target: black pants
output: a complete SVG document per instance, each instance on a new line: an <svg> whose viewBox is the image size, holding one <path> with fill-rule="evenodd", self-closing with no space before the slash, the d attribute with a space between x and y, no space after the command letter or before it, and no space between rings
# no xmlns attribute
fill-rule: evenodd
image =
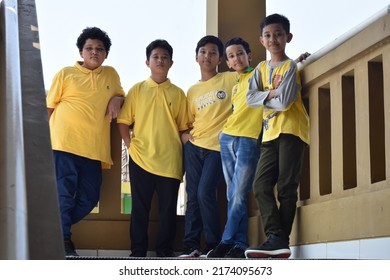
<svg viewBox="0 0 390 280"><path fill-rule="evenodd" d="M261 156L257 168L254 181L253 188L257 203L260 211L265 232L268 236L271 232L289 241L289 235L290 235L296 211L297 191L300 179L305 150L307 145L299 137L289 134L282 134L275 140L261 143ZM277 203L274 190L277 186L277 195L278 203Z"/></svg>
<svg viewBox="0 0 390 280"><path fill-rule="evenodd" d="M152 199L155 191L157 193L158 199L159 224L156 248L156 252L161 252L172 251L173 242L175 238L176 226L176 212L178 192L180 180L156 175L146 171L136 164L130 157L129 165L131 189L132 201L132 208L130 224L130 229L131 249L133 254L141 255L145 255L148 250L148 233L149 217Z"/></svg>

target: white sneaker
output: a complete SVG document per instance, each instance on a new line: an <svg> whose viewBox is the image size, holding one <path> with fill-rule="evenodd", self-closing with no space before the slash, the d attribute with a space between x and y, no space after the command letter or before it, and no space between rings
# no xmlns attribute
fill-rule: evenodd
<svg viewBox="0 0 390 280"><path fill-rule="evenodd" d="M186 250L181 254L177 257L182 258L198 258L200 255L200 253L198 249L194 248L189 248L191 249Z"/></svg>

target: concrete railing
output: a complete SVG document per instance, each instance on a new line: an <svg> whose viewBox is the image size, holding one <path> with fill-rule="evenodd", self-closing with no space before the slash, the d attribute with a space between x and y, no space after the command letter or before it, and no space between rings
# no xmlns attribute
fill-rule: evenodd
<svg viewBox="0 0 390 280"><path fill-rule="evenodd" d="M390 224L388 220L390 213L390 81L387 77L390 77L390 18L388 6L374 16L311 56L301 67L304 97L310 117L311 132L311 142L300 188L300 201L294 228L292 243L296 245L385 237L390 237Z"/></svg>

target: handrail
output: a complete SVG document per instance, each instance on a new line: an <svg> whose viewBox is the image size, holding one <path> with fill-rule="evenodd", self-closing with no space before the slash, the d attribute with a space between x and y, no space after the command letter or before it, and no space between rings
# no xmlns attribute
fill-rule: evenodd
<svg viewBox="0 0 390 280"><path fill-rule="evenodd" d="M298 67L301 71L305 67L324 56L348 40L380 18L390 13L390 4L384 8L380 10L364 21L340 36L335 39L314 53L309 56L303 63L299 63Z"/></svg>
<svg viewBox="0 0 390 280"><path fill-rule="evenodd" d="M0 128L2 130L0 142L0 178L1 182L0 189L0 259L28 259L28 241L26 191L24 148L22 106L21 74L19 48L18 0L4 0L0 2L0 18L1 22L0 33L0 53L2 57L0 57L0 110L2 114Z"/></svg>

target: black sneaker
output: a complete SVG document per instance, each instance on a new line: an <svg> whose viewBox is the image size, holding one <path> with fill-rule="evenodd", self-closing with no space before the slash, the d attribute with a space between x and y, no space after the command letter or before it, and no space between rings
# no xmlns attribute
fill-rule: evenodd
<svg viewBox="0 0 390 280"><path fill-rule="evenodd" d="M175 256L173 251L169 249L163 249L165 250L160 250L156 251L156 256L160 258L168 258L173 257Z"/></svg>
<svg viewBox="0 0 390 280"><path fill-rule="evenodd" d="M231 244L219 243L216 247L207 254L206 258L224 258L227 253L235 246Z"/></svg>
<svg viewBox="0 0 390 280"><path fill-rule="evenodd" d="M75 248L73 242L69 239L64 239L64 243L65 255L67 257L75 257L80 256L76 253Z"/></svg>
<svg viewBox="0 0 390 280"><path fill-rule="evenodd" d="M129 257L134 258L145 258L147 254L146 252L134 250L135 251L131 251L131 255L130 253Z"/></svg>
<svg viewBox="0 0 390 280"><path fill-rule="evenodd" d="M226 258L246 258L245 254L245 250L241 248L236 245L237 246L235 246L229 250L229 252L223 257Z"/></svg>
<svg viewBox="0 0 390 280"><path fill-rule="evenodd" d="M202 258L206 258L208 253L213 250L216 246L210 247L211 246L207 246L206 248L202 250L199 257Z"/></svg>
<svg viewBox="0 0 390 280"><path fill-rule="evenodd" d="M197 248L191 248L186 250L177 257L181 258L198 258L200 255L201 254Z"/></svg>
<svg viewBox="0 0 390 280"><path fill-rule="evenodd" d="M270 234L266 242L261 245L257 247L251 247L245 250L245 254L246 258L290 258L291 253L288 242L280 237L273 234Z"/></svg>

